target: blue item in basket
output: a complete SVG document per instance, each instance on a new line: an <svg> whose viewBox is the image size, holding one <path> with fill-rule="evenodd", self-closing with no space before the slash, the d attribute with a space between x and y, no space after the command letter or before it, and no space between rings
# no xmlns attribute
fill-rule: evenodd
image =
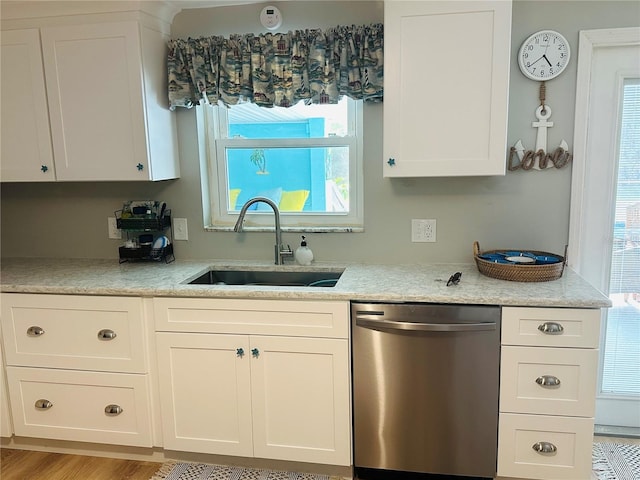
<svg viewBox="0 0 640 480"><path fill-rule="evenodd" d="M505 256L510 257L515 257L520 256L532 258L535 258L535 255L533 253L524 251L510 251L505 253Z"/></svg>
<svg viewBox="0 0 640 480"><path fill-rule="evenodd" d="M504 254L500 253L490 253L486 254L482 254L478 257L481 258L485 260L493 262L496 260L504 260L505 256ZM507 262L498 262L501 263L509 263Z"/></svg>
<svg viewBox="0 0 640 480"><path fill-rule="evenodd" d="M536 256L535 259L537 264L551 264L560 262L560 258L553 256Z"/></svg>
<svg viewBox="0 0 640 480"><path fill-rule="evenodd" d="M479 258L494 263L507 264L512 263L506 260L504 255L499 253L492 253L490 254L485 254L479 255Z"/></svg>

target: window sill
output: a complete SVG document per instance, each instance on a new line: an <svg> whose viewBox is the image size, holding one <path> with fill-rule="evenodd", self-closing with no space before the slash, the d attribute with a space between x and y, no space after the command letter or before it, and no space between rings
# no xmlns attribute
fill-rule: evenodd
<svg viewBox="0 0 640 480"><path fill-rule="evenodd" d="M281 232L306 233L359 233L364 232L364 228L359 226L322 226L308 227L302 226L298 227L286 226L281 226ZM205 226L205 231L212 232L234 232L234 226L210 226ZM274 232L274 226L256 227L243 226L243 232Z"/></svg>

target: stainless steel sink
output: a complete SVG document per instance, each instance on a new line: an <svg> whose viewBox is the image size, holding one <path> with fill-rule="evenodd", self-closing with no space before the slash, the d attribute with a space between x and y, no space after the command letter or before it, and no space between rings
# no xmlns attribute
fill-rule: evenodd
<svg viewBox="0 0 640 480"><path fill-rule="evenodd" d="M289 271L255 270L222 270L210 270L188 282L189 284L202 285L247 285L270 286L287 286L334 287L344 270L323 271L293 270Z"/></svg>

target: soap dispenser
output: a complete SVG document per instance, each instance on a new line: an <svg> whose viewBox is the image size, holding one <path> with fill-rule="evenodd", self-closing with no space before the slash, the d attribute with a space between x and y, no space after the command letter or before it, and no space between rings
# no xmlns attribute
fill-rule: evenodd
<svg viewBox="0 0 640 480"><path fill-rule="evenodd" d="M294 255L296 262L300 265L309 266L313 260L313 254L312 250L308 247L304 236L301 236L302 240L300 245L295 251Z"/></svg>

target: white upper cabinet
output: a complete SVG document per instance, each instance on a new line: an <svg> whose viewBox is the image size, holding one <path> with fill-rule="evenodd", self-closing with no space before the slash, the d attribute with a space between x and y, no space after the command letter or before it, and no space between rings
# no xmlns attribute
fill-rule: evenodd
<svg viewBox="0 0 640 480"><path fill-rule="evenodd" d="M506 164L506 144L511 33L511 1L402 1L386 0L385 4L385 73L383 172L385 177L406 177L504 175Z"/></svg>
<svg viewBox="0 0 640 480"><path fill-rule="evenodd" d="M2 30L2 181L152 181L179 178L179 169L177 135L174 114L168 110L166 63L167 35L154 25L135 19L97 21L95 16L60 17L54 22L44 19L29 20L33 29Z"/></svg>
<svg viewBox="0 0 640 480"><path fill-rule="evenodd" d="M1 63L1 98L0 102L1 114L1 133L0 176L3 181L55 181L55 174L42 60L39 29L1 31L0 53Z"/></svg>
<svg viewBox="0 0 640 480"><path fill-rule="evenodd" d="M57 179L69 181L94 180L161 180L178 177L177 144L172 115L166 106L157 108L163 78L162 63L166 56L161 48L164 44L160 34L131 21L114 23L52 27L42 28L42 40ZM149 47L149 55L144 56L143 47Z"/></svg>

